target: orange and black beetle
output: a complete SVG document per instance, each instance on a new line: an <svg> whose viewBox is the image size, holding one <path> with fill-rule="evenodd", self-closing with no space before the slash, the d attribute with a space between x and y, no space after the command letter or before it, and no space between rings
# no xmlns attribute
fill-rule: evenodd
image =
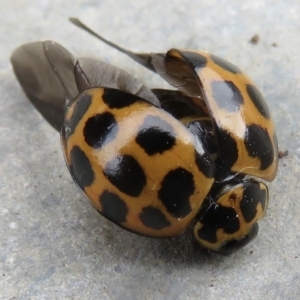
<svg viewBox="0 0 300 300"><path fill-rule="evenodd" d="M11 58L15 73L29 99L50 124L60 132L66 163L75 182L97 211L121 227L142 235L154 237L171 237L183 233L191 222L195 223L193 235L202 247L224 254L229 254L245 245L254 238L258 231L257 221L263 217L268 205L268 188L260 179L272 181L276 175L278 163L278 151L274 125L267 104L253 82L236 66L218 57L202 51L178 49L171 49L165 54L137 54L122 48L102 38L75 19L70 19L73 23L93 34L106 43L126 54L139 63L158 74L178 90L149 89L132 76L115 67L93 59L75 57L59 44L49 41L26 44L15 50Z"/></svg>

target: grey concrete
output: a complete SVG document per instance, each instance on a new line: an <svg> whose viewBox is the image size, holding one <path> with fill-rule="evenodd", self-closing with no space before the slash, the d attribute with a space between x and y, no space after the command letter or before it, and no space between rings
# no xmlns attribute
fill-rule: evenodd
<svg viewBox="0 0 300 300"><path fill-rule="evenodd" d="M74 1L44 0L24 0L6 1L0 2L0 141L0 229L0 299L7 299L300 299L300 203L299 199L300 155L300 54L300 4L298 0L285 0L219 1L215 0L191 1L177 0L121 1ZM75 54L96 57L120 67L139 78L150 87L168 87L158 77L148 72L123 55L109 48L67 22L67 16L76 16L108 38L135 51L164 51L172 47L200 48L210 51L235 63L249 74L263 92L268 102L276 124L280 149L289 149L289 155L281 160L277 179L270 185L271 199L267 217L260 222L260 231L256 240L244 249L228 257L198 252L194 249L190 232L182 236L168 240L159 240L140 237L120 229L96 213L77 190L65 166L60 147L59 135L43 120L26 99L12 72L9 57L13 49L23 43L37 40L52 39L62 44ZM255 33L261 37L257 45L248 42Z"/></svg>

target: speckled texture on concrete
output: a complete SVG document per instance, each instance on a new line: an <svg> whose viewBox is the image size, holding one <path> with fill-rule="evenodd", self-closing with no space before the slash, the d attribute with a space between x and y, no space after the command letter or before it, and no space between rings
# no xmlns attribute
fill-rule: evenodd
<svg viewBox="0 0 300 300"><path fill-rule="evenodd" d="M207 299L300 299L300 203L299 199L300 155L300 78L299 74L300 64L300 2L296 0L264 0L241 1L237 0L169 1L158 0L136 1L102 1L16 0L0 2L0 113L0 229L0 299ZM159 77L152 74L116 51L109 48L75 27L66 20L70 16L76 16L106 37L130 49L137 51L164 51L172 47L200 48L210 51L235 63L251 76L265 95L275 120L280 148L289 150L289 155L281 160L277 179L270 185L271 201L266 218L260 222L260 232L255 241L237 253L227 257L197 252L193 246L191 233L168 240L149 239L129 233L112 224L93 210L79 192L67 171L60 148L59 135L44 121L27 100L15 78L8 59L13 49L23 43L39 40L52 39L62 44L76 55L96 57L126 70L140 79L150 87L168 87ZM257 45L248 42L255 33L261 37Z"/></svg>

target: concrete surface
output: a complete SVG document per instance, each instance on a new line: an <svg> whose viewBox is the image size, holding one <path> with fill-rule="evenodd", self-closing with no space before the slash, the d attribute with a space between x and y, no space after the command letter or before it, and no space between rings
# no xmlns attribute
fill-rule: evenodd
<svg viewBox="0 0 300 300"><path fill-rule="evenodd" d="M300 151L300 54L300 4L298 0L263 0L241 1L237 0L169 1L158 0L140 1L100 1L16 0L0 2L0 141L0 229L0 299L227 299L300 299L300 203L299 199ZM267 217L260 224L260 232L255 241L237 253L227 257L199 252L194 248L190 232L180 237L167 240L150 239L134 235L119 228L97 214L79 193L68 172L61 153L59 136L39 115L27 100L15 78L9 60L10 54L15 47L30 41L52 39L62 44L74 54L95 57L118 66L139 78L150 87L168 87L159 78L75 27L66 20L70 16L76 16L103 35L128 48L137 51L164 51L172 47L200 48L210 51L235 63L253 78L267 99L275 121L280 149L289 149L289 155L281 160L277 179L270 185L271 199ZM259 35L259 42L255 45L248 42L255 33Z"/></svg>

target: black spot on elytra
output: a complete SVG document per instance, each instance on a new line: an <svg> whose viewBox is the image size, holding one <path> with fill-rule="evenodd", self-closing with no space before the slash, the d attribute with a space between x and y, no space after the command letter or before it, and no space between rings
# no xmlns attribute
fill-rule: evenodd
<svg viewBox="0 0 300 300"><path fill-rule="evenodd" d="M68 130L65 130L65 136L67 140L74 132L78 124L81 120L84 115L87 111L92 101L91 96L87 94L81 94L76 101L74 108L73 113L70 119L65 125Z"/></svg>
<svg viewBox="0 0 300 300"><path fill-rule="evenodd" d="M209 206L209 208L206 207L206 212L200 211L199 215L203 216L199 221L203 224L202 228L198 230L197 234L199 238L212 243L216 243L218 242L216 234L218 230L222 228L225 233L232 234L239 230L240 226L239 220L236 213L235 209L229 207L225 207L218 204L214 204Z"/></svg>
<svg viewBox="0 0 300 300"><path fill-rule="evenodd" d="M250 231L243 237L237 240L231 240L225 244L220 248L216 251L218 253L222 255L229 255L238 250L244 247L249 243L256 237L259 230L259 227L257 223L255 223L252 227Z"/></svg>
<svg viewBox="0 0 300 300"><path fill-rule="evenodd" d="M102 97L104 102L105 103L112 109L116 108L118 109L122 108L127 107L138 101L142 101L141 100L138 96L122 91L115 89L110 88L106 88L105 87L104 92Z"/></svg>
<svg viewBox="0 0 300 300"><path fill-rule="evenodd" d="M82 150L78 146L74 146L71 151L70 154L71 165L70 167L71 173L76 182L83 191L85 187L89 186L93 183L94 179L94 172L92 168L91 164L88 158Z"/></svg>
<svg viewBox="0 0 300 300"><path fill-rule="evenodd" d="M235 112L239 110L241 105L245 102L242 95L240 91L235 84L231 81L212 81L211 85L213 96L216 102L220 109L223 109L228 111L229 112Z"/></svg>
<svg viewBox="0 0 300 300"><path fill-rule="evenodd" d="M245 146L248 152L249 156L255 158L257 157L261 162L260 169L264 170L271 166L274 160L274 150L272 142L269 134L267 130L256 124L254 124L247 127L245 137Z"/></svg>
<svg viewBox="0 0 300 300"><path fill-rule="evenodd" d="M220 154L218 159L217 162L224 171L229 171L237 160L238 156L238 150L237 145L235 140L230 134L227 130L223 130L219 127L217 131L217 138L219 145L219 154Z"/></svg>
<svg viewBox="0 0 300 300"><path fill-rule="evenodd" d="M109 111L101 114L97 114L91 117L87 120L83 131L86 143L94 148L100 148L106 143L114 139L118 131L118 126L113 115Z"/></svg>
<svg viewBox="0 0 300 300"><path fill-rule="evenodd" d="M243 197L240 203L240 208L246 222L250 222L255 218L257 211L257 206L260 202L264 211L266 205L267 197L268 195L265 189L260 189L260 184L257 182L245 182L244 185Z"/></svg>
<svg viewBox="0 0 300 300"><path fill-rule="evenodd" d="M136 138L136 142L143 148L148 155L154 155L158 153L162 154L164 152L170 149L175 145L176 139L174 136L174 131L172 126L168 123L160 118L156 116L149 116L145 118L144 122L141 126L138 133Z"/></svg>
<svg viewBox="0 0 300 300"><path fill-rule="evenodd" d="M213 178L215 174L215 166L213 161L209 155L207 154L200 155L196 150L195 152L195 161L198 168L207 178Z"/></svg>
<svg viewBox="0 0 300 300"><path fill-rule="evenodd" d="M242 73L241 72L241 71L238 67L231 63L225 60L224 59L214 55L210 55L210 56L214 63L221 67L221 68L226 70L234 74Z"/></svg>
<svg viewBox="0 0 300 300"><path fill-rule="evenodd" d="M100 203L102 207L102 209L101 214L102 214L110 220L118 224L122 223L126 221L126 216L128 212L128 208L124 201L117 195L107 190L105 190L101 195L99 198Z"/></svg>
<svg viewBox="0 0 300 300"><path fill-rule="evenodd" d="M186 51L180 51L181 54L193 70L205 67L207 63L207 58L198 53Z"/></svg>
<svg viewBox="0 0 300 300"><path fill-rule="evenodd" d="M148 227L156 230L160 230L166 227L169 227L171 224L166 218L164 214L158 209L154 207L149 206L144 208L143 207L142 211L139 216L140 219L143 224Z"/></svg>
<svg viewBox="0 0 300 300"><path fill-rule="evenodd" d="M248 84L247 87L247 91L253 103L261 114L265 117L265 118L270 119L270 112L268 107L261 93L257 88L256 86Z"/></svg>
<svg viewBox="0 0 300 300"><path fill-rule="evenodd" d="M177 218L183 218L191 212L191 208L189 202L189 197L193 194L195 189L193 177L193 174L182 168L177 168L177 169L170 171L163 179L161 188L158 193L158 196L166 208L169 213L173 216Z"/></svg>
<svg viewBox="0 0 300 300"><path fill-rule="evenodd" d="M122 192L130 196L134 197L138 197L142 191L146 183L146 177L142 168L133 156L128 155L120 156L122 155L114 157L111 161L108 162L103 171L104 174L107 179Z"/></svg>

